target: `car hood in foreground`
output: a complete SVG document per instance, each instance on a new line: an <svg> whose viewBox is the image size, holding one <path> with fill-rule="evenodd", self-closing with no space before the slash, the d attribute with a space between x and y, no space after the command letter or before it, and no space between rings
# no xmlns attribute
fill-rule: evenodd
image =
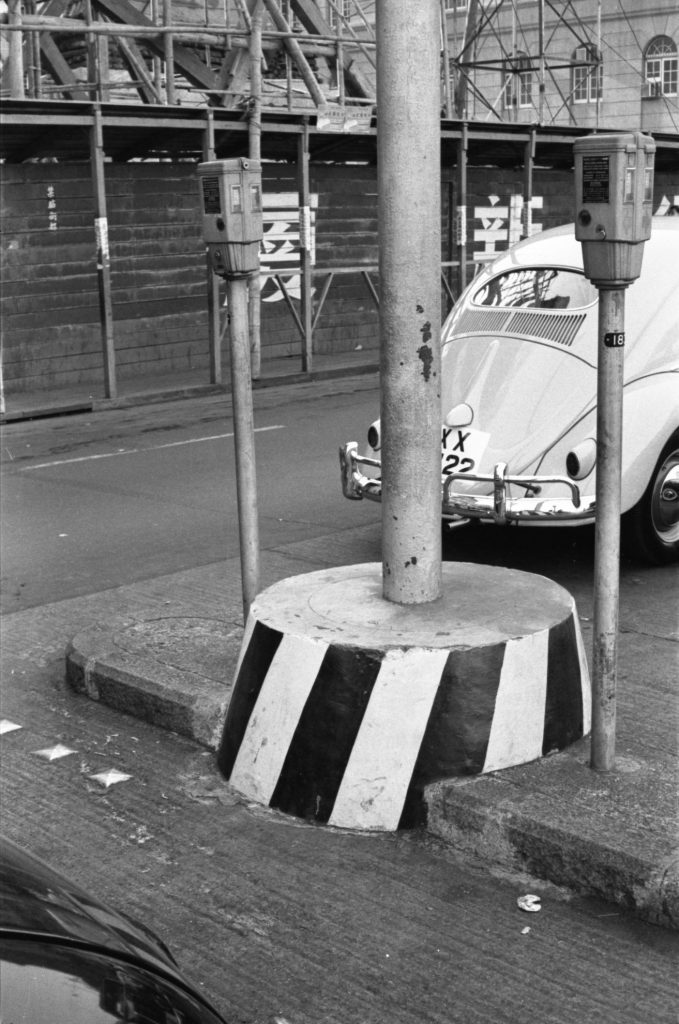
<svg viewBox="0 0 679 1024"><path fill-rule="evenodd" d="M79 887L56 872L43 862L5 838L0 837L0 932L28 937L45 938L89 945L155 964L167 972L177 969L168 948L154 935L140 924L100 904Z"/></svg>
<svg viewBox="0 0 679 1024"><path fill-rule="evenodd" d="M0 994L0 1018L12 1024L121 1024L121 1020L158 1024L224 1024L223 1018L207 1005L202 995L183 978L165 944L142 925L104 906L34 856L0 836L0 961L2 965L2 988Z"/></svg>

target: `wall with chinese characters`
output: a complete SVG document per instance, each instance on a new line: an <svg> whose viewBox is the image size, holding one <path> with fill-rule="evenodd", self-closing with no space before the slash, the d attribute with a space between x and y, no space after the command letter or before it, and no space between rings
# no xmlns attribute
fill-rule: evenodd
<svg viewBox="0 0 679 1024"><path fill-rule="evenodd" d="M30 163L4 166L1 185L3 225L0 312L3 328L3 371L6 394L81 383L93 388L104 379L96 250L107 239L111 271L111 296L118 380L173 374L209 366L205 246L200 235L199 196L194 165L186 163L106 164L106 219L97 218L89 164ZM300 246L309 251L312 265L311 284L314 317L313 350L318 353L372 352L373 362L379 343L378 313L370 285L377 287L377 178L374 166L311 165L309 207L300 219L296 170L288 165L264 164L264 235L262 247L262 372L277 360L299 358L304 344L292 310L300 312ZM469 167L467 203L467 276L523 235L572 220L572 178L569 172L536 168L531 204L523 204L523 170ZM444 173L442 215L442 261L456 261L455 212L459 204L453 171ZM655 211L662 214L679 207L679 172L655 175ZM456 294L455 268L448 277ZM442 291L442 312L448 308Z"/></svg>

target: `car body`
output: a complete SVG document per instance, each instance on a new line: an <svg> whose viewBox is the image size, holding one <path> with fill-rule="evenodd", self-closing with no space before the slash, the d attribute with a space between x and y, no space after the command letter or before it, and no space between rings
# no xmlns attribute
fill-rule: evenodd
<svg viewBox="0 0 679 1024"><path fill-rule="evenodd" d="M135 1020L147 1024L226 1024L222 1018L181 974L166 945L142 925L100 903L37 858L5 838L0 838L0 1019L8 1024L109 1024Z"/></svg>
<svg viewBox="0 0 679 1024"><path fill-rule="evenodd" d="M463 525L473 519L504 524L562 526L592 523L595 519L598 292L583 274L581 245L575 239L572 224L539 233L504 252L479 272L455 305L442 330L442 518L451 526ZM624 541L629 552L651 562L664 563L679 556L679 218L654 217L651 238L645 243L641 277L625 291L625 329L621 503ZM368 431L369 445L362 455L353 441L340 449L344 496L380 500L380 428L377 420Z"/></svg>

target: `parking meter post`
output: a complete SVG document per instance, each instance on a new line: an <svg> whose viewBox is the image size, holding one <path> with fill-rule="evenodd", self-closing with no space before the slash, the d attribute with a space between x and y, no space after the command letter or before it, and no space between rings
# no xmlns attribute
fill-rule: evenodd
<svg viewBox="0 0 679 1024"><path fill-rule="evenodd" d="M243 605L245 622L259 587L259 546L256 469L248 320L248 277L227 277L226 282L229 324L231 379L234 416L234 435Z"/></svg>
<svg viewBox="0 0 679 1024"><path fill-rule="evenodd" d="M438 0L394 4L387 0L377 0L378 211L379 233L382 456L383 598L404 605L432 602L442 595L441 553L440 370L441 299L440 294L441 230L440 217L440 33ZM413 59L412 38L418 38L417 60Z"/></svg>
<svg viewBox="0 0 679 1024"><path fill-rule="evenodd" d="M599 290L597 405L597 440L592 683L592 719L591 768L605 771L613 770L615 757L617 642L619 585L624 344L624 290L640 276L645 240L651 237L655 143L650 136L637 132L584 136L574 142L575 198L575 238L582 243L583 273Z"/></svg>
<svg viewBox="0 0 679 1024"><path fill-rule="evenodd" d="M230 343L231 383L234 413L234 429L243 603L245 620L259 587L259 552L256 473L250 344L248 281L260 273L259 254L262 232L261 162L250 157L200 162L197 169L204 235L213 271L227 281L227 309Z"/></svg>
<svg viewBox="0 0 679 1024"><path fill-rule="evenodd" d="M599 288L599 303L596 511L595 536L594 582L591 768L604 771L613 770L615 761L617 649L619 586L623 372L624 368L624 289Z"/></svg>

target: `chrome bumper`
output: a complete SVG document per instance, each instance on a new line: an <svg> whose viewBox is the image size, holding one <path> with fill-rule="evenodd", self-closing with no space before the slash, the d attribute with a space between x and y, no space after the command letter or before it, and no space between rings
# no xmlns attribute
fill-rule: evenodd
<svg viewBox="0 0 679 1024"><path fill-rule="evenodd" d="M511 522L549 523L591 521L595 515L595 496L583 497L576 483L564 476L509 475L505 463L498 463L492 474L453 473L442 478L442 517L446 519L473 518L489 520L501 525ZM367 499L380 502L381 498L381 479L367 477L361 468L381 469L380 459L359 455L357 442L349 442L339 449L343 495L352 500ZM452 491L456 480L492 485L492 493L484 495L470 494ZM569 491L570 497L541 498L540 493L546 484L561 485ZM507 493L508 484L520 487L530 496L510 497Z"/></svg>

